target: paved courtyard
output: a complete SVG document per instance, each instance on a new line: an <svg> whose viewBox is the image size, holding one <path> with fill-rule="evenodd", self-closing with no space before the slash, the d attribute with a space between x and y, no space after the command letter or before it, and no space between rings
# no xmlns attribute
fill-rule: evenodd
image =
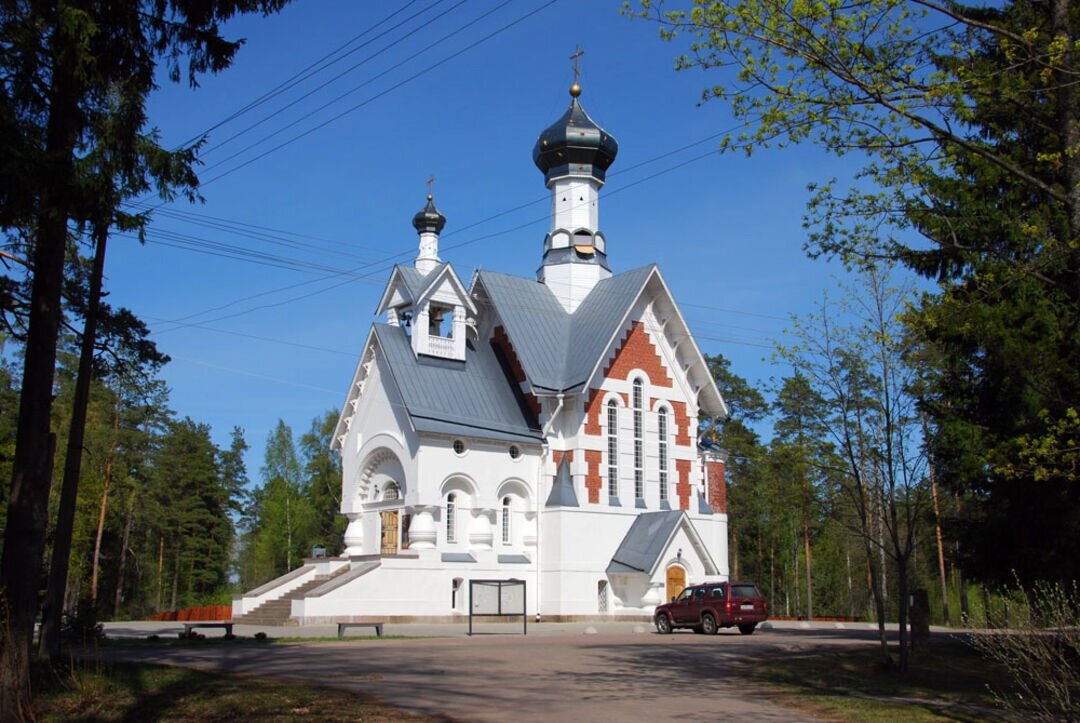
<svg viewBox="0 0 1080 723"><path fill-rule="evenodd" d="M524 637L519 624L479 625L471 638L462 626L386 625L387 636L410 635L408 639L367 639L344 642L278 642L263 645L107 648L109 658L195 667L199 669L311 682L368 693L390 704L435 718L475 721L636 720L674 720L715 721L735 716L745 720L799 720L797 714L772 704L767 694L739 676L742 663L763 656L791 655L825 646L872 645L875 633L864 625L839 629L829 625L785 624L744 637L730 630L711 637L682 632L662 637L643 624L624 623L531 625ZM166 623L111 624L106 631L113 638L175 634L182 626ZM336 629L328 627L263 629L270 637L335 635ZM237 635L251 635L253 631L237 625Z"/></svg>

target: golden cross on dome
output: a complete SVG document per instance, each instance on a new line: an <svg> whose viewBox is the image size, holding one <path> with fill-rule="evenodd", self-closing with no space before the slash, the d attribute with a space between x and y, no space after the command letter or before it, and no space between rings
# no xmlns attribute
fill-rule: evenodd
<svg viewBox="0 0 1080 723"><path fill-rule="evenodd" d="M435 178L432 174L427 180L427 184L429 188L428 200L432 200L433 196L433 186Z"/></svg>
<svg viewBox="0 0 1080 723"><path fill-rule="evenodd" d="M581 56L584 55L584 51L580 47L580 45L576 45L576 52L569 58L573 60L574 84L578 83L580 75L580 70L579 61Z"/></svg>

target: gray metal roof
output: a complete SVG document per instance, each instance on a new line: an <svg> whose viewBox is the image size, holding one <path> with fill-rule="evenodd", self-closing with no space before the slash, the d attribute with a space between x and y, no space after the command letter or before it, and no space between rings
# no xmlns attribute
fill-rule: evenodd
<svg viewBox="0 0 1080 723"><path fill-rule="evenodd" d="M656 266L651 264L599 281L573 314L568 313L543 283L490 271L479 271L478 275L505 327L516 354L533 386L554 391L568 390L584 384Z"/></svg>
<svg viewBox="0 0 1080 723"><path fill-rule="evenodd" d="M413 266L407 265L395 265L395 269L399 272L401 278L413 301L417 300L422 294L426 288L427 282L441 272L446 265L446 262L442 262L427 274L423 274Z"/></svg>
<svg viewBox="0 0 1080 723"><path fill-rule="evenodd" d="M530 420L516 385L509 381L489 345L468 343L465 362L415 355L404 327L376 323L373 328L391 376L402 397L405 407L418 431L458 434L467 433L478 437L516 441L539 441L542 433Z"/></svg>
<svg viewBox="0 0 1080 723"><path fill-rule="evenodd" d="M697 491L698 511L699 514L708 515L714 514L714 512L701 491Z"/></svg>
<svg viewBox="0 0 1080 723"><path fill-rule="evenodd" d="M639 572L650 573L663 553L669 539L685 513L679 510L642 513L637 516L612 558L607 570L609 572Z"/></svg>
<svg viewBox="0 0 1080 723"><path fill-rule="evenodd" d="M552 489L546 502L546 507L580 507L574 490L572 477L569 466L568 456L563 456L557 468L556 474Z"/></svg>

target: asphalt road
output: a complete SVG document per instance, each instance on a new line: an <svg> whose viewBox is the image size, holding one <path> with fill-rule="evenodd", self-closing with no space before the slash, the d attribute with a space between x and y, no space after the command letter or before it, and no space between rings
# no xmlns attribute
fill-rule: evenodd
<svg viewBox="0 0 1080 723"><path fill-rule="evenodd" d="M662 720L716 721L736 716L740 720L806 720L794 712L772 704L767 693L740 676L740 667L748 660L806 652L824 647L873 644L874 633L865 629L791 628L760 631L748 637L729 630L709 637L682 631L663 637L645 626L568 626L558 629L536 626L524 637L517 626L487 627L484 633L468 637L455 630L453 637L365 640L336 643L282 643L155 648L141 646L105 648L109 659L141 661L309 682L368 693L387 703L435 718L475 721Z"/></svg>

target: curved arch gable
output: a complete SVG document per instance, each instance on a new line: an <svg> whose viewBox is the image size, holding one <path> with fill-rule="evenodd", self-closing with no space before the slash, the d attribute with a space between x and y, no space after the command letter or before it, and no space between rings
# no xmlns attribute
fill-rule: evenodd
<svg viewBox="0 0 1080 723"><path fill-rule="evenodd" d="M478 493L478 488L474 480L467 475L460 473L454 473L447 476L440 485L440 498L445 498L448 493L453 492L461 492L469 496L470 500L475 500Z"/></svg>
<svg viewBox="0 0 1080 723"><path fill-rule="evenodd" d="M518 478L508 478L500 483L497 488L495 499L499 500L508 495L514 495L524 500L526 507L525 511L530 512L534 509L534 500L532 492L528 484Z"/></svg>
<svg viewBox="0 0 1080 723"><path fill-rule="evenodd" d="M369 499L374 485L380 488L384 486L391 480L397 483L402 499L408 491L408 483L400 457L390 447L378 447L368 453L358 470L355 494L356 499L363 501Z"/></svg>

